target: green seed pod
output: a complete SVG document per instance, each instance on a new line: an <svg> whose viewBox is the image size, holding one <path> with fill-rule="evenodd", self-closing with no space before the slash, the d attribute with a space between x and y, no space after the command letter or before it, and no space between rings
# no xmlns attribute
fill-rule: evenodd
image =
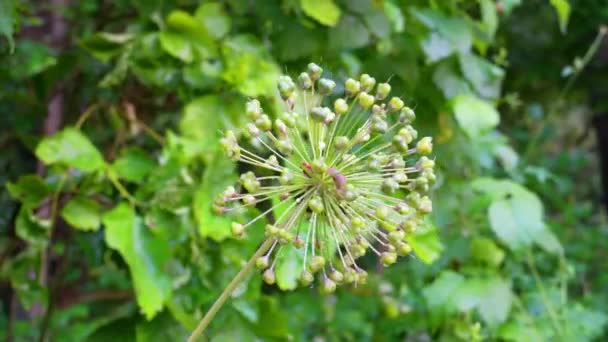
<svg viewBox="0 0 608 342"><path fill-rule="evenodd" d="M402 184L407 182L408 181L408 177L406 173L404 172L396 172L393 176L392 178L398 183Z"/></svg>
<svg viewBox="0 0 608 342"><path fill-rule="evenodd" d="M278 88L280 95L284 100L290 97L291 97L295 90L295 85L291 77L283 75L279 77L278 84Z"/></svg>
<svg viewBox="0 0 608 342"><path fill-rule="evenodd" d="M391 178L386 178L382 183L381 188L384 193L388 195L391 195L395 193L399 188L399 183L393 179Z"/></svg>
<svg viewBox="0 0 608 342"><path fill-rule="evenodd" d="M372 122L371 127L371 131L376 134L385 134L388 129L388 125L386 121L378 117L373 117L371 121Z"/></svg>
<svg viewBox="0 0 608 342"><path fill-rule="evenodd" d="M360 269L361 270L357 270L357 283L362 284L367 284L368 274L365 270Z"/></svg>
<svg viewBox="0 0 608 342"><path fill-rule="evenodd" d="M336 284L340 284L342 283L344 279L344 275L342 273L335 269L333 269L329 274L329 278L335 282Z"/></svg>
<svg viewBox="0 0 608 342"><path fill-rule="evenodd" d="M412 252L412 248L411 247L408 243L402 242L397 245L397 252L399 256L404 256L408 255Z"/></svg>
<svg viewBox="0 0 608 342"><path fill-rule="evenodd" d="M388 266L395 263L397 259L397 255L395 253L389 252L384 252L383 254L382 252L381 258L384 266Z"/></svg>
<svg viewBox="0 0 608 342"><path fill-rule="evenodd" d="M399 121L402 123L409 123L407 124L414 122L416 117L415 113L411 108L407 107L403 107L400 114Z"/></svg>
<svg viewBox="0 0 608 342"><path fill-rule="evenodd" d="M304 238L303 240L300 236L296 236L293 242L294 247L298 248L298 249L302 247L305 243Z"/></svg>
<svg viewBox="0 0 608 342"><path fill-rule="evenodd" d="M403 136L398 134L399 135L395 135L392 139L392 144L395 149L399 152L402 153L406 153L408 150L408 145L406 140Z"/></svg>
<svg viewBox="0 0 608 342"><path fill-rule="evenodd" d="M391 90L391 88L390 84L386 83L379 83L376 92L376 99L379 100L383 100L387 97Z"/></svg>
<svg viewBox="0 0 608 342"><path fill-rule="evenodd" d="M435 165L435 162L427 157L426 156L422 156L419 160L417 164L417 168L422 170L433 169Z"/></svg>
<svg viewBox="0 0 608 342"><path fill-rule="evenodd" d="M416 151L422 155L428 155L428 154L432 153L433 147L432 142L432 138L430 137L425 137L418 141L418 142L416 146Z"/></svg>
<svg viewBox="0 0 608 342"><path fill-rule="evenodd" d="M319 214L323 213L324 209L324 207L321 199L319 196L315 196L309 200L308 205L311 210L316 213Z"/></svg>
<svg viewBox="0 0 608 342"><path fill-rule="evenodd" d="M423 214L428 214L432 212L432 202L429 197L425 196L421 198L417 208L417 210Z"/></svg>
<svg viewBox="0 0 608 342"><path fill-rule="evenodd" d="M328 117L329 109L326 107L314 107L310 112L310 117L315 121L320 122L324 122Z"/></svg>
<svg viewBox="0 0 608 342"><path fill-rule="evenodd" d="M275 284L276 280L276 276L274 271L270 268L268 268L263 274L263 279L267 284L271 285Z"/></svg>
<svg viewBox="0 0 608 342"><path fill-rule="evenodd" d="M359 93L361 87L359 82L351 78L350 78L346 80L345 85L345 92L348 97L353 97Z"/></svg>
<svg viewBox="0 0 608 342"><path fill-rule="evenodd" d="M344 275L344 279L345 283L349 284L354 282L356 280L357 274L355 270L351 268L347 268Z"/></svg>
<svg viewBox="0 0 608 342"><path fill-rule="evenodd" d="M272 128L272 122L269 117L265 114L263 114L255 120L255 124L257 128L263 131L270 131Z"/></svg>
<svg viewBox="0 0 608 342"><path fill-rule="evenodd" d="M334 81L328 79L322 78L318 81L318 92L320 95L325 96L330 95L333 91L336 85Z"/></svg>
<svg viewBox="0 0 608 342"><path fill-rule="evenodd" d="M299 75L298 80L298 84L301 89L306 90L311 88L313 83L313 82L309 74L305 72L303 72Z"/></svg>
<svg viewBox="0 0 608 342"><path fill-rule="evenodd" d="M304 270L300 273L299 280L300 284L303 286L307 286L311 284L314 280L314 278L313 274L306 270Z"/></svg>
<svg viewBox="0 0 608 342"><path fill-rule="evenodd" d="M243 197L242 201L245 206L250 206L256 203L256 199L254 195L248 194Z"/></svg>
<svg viewBox="0 0 608 342"><path fill-rule="evenodd" d="M287 112L283 112L280 116L280 119L283 123L284 121L285 126L291 128L295 127L296 123L296 116L292 113Z"/></svg>
<svg viewBox="0 0 608 342"><path fill-rule="evenodd" d="M235 161L240 159L240 148L237 141L235 134L231 131L227 131L225 137L220 140L220 144L224 152L230 159Z"/></svg>
<svg viewBox="0 0 608 342"><path fill-rule="evenodd" d="M327 166L323 159L317 159L313 161L312 161L310 165L314 172L320 174L326 172L328 167Z"/></svg>
<svg viewBox="0 0 608 342"><path fill-rule="evenodd" d="M259 257L256 261L256 267L261 270L266 269L269 265L269 258L266 254L266 256Z"/></svg>
<svg viewBox="0 0 608 342"><path fill-rule="evenodd" d="M389 213L389 209L385 206L378 206L375 211L375 213L376 217L380 220L386 220L388 217Z"/></svg>
<svg viewBox="0 0 608 342"><path fill-rule="evenodd" d="M348 106L347 102L343 99L341 98L339 98L335 100L334 105L334 111L339 115L346 113L348 110Z"/></svg>
<svg viewBox="0 0 608 342"><path fill-rule="evenodd" d="M324 278L322 289L322 292L326 294L332 293L335 292L336 288L336 283L332 280L328 278Z"/></svg>
<svg viewBox="0 0 608 342"><path fill-rule="evenodd" d="M389 101L388 106L389 111L398 111L402 109L404 105L404 103L401 99L397 97L394 97Z"/></svg>
<svg viewBox="0 0 608 342"><path fill-rule="evenodd" d="M262 114L262 110L260 102L256 99L255 99L248 101L246 104L246 114L249 119L254 120L258 119L261 114Z"/></svg>
<svg viewBox="0 0 608 342"><path fill-rule="evenodd" d="M368 94L367 92L362 92L358 94L359 105L365 109L369 108L374 104L374 100L375 100L373 96Z"/></svg>
<svg viewBox="0 0 608 342"><path fill-rule="evenodd" d="M320 78L323 72L323 70L321 67L314 63L309 63L307 69L307 71L310 77L313 82Z"/></svg>
<svg viewBox="0 0 608 342"><path fill-rule="evenodd" d="M245 231L244 226L241 224L236 222L232 222L231 227L231 231L234 237L241 237L244 235Z"/></svg>
<svg viewBox="0 0 608 342"><path fill-rule="evenodd" d="M350 143L348 138L345 136L338 136L335 140L335 145L336 149L340 151L344 151L348 148Z"/></svg>
<svg viewBox="0 0 608 342"><path fill-rule="evenodd" d="M362 74L360 78L361 88L362 91L366 92L370 92L372 91L374 87L376 82L375 78L374 78L367 74Z"/></svg>
<svg viewBox="0 0 608 342"><path fill-rule="evenodd" d="M309 264L309 268L312 273L315 273L321 270L325 265L325 258L321 257L323 256L316 256L312 257Z"/></svg>
<svg viewBox="0 0 608 342"><path fill-rule="evenodd" d="M282 139L277 142L276 146L280 153L287 156L292 154L294 150L294 147L291 141L287 139Z"/></svg>
<svg viewBox="0 0 608 342"><path fill-rule="evenodd" d="M279 183L282 185L291 185L294 179L294 177L293 173L289 170L288 169L284 169L279 179Z"/></svg>
<svg viewBox="0 0 608 342"><path fill-rule="evenodd" d="M389 233L388 236L389 241L393 243L394 244L396 244L402 241L405 237L405 232L401 230L396 230Z"/></svg>

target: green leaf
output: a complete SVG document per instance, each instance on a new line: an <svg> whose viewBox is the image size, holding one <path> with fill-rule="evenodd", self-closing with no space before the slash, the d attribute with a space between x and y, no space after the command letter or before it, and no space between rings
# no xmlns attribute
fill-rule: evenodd
<svg viewBox="0 0 608 342"><path fill-rule="evenodd" d="M424 228L420 228L410 235L408 237L408 242L411 246L417 257L425 263L430 264L439 258L443 249L443 245L439 239L437 228L431 224L427 224Z"/></svg>
<svg viewBox="0 0 608 342"><path fill-rule="evenodd" d="M170 258L169 245L154 235L143 225L143 221L127 203L121 203L104 215L102 220L106 228L105 233L105 238L107 245L118 251L129 267L135 290L136 298L140 309L147 319L154 317L157 312L161 311L165 302L171 296L171 279L164 269Z"/></svg>
<svg viewBox="0 0 608 342"><path fill-rule="evenodd" d="M98 170L104 167L104 161L102 156L89 139L78 130L72 127L68 127L52 136L44 138L38 145L35 151L37 157L47 165L59 163L87 172Z"/></svg>
<svg viewBox="0 0 608 342"><path fill-rule="evenodd" d="M34 247L41 248L46 246L50 237L50 221L40 219L33 214L30 210L24 206L20 209L15 222L15 227L16 235Z"/></svg>
<svg viewBox="0 0 608 342"><path fill-rule="evenodd" d="M14 183L8 182L6 186L9 193L12 197L19 200L26 206L32 208L37 206L51 193L44 181L37 175L23 175Z"/></svg>
<svg viewBox="0 0 608 342"><path fill-rule="evenodd" d="M433 74L433 81L438 88L442 91L446 99L451 99L462 94L472 94L471 88L467 82L455 71L453 66L445 61L441 61L438 65Z"/></svg>
<svg viewBox="0 0 608 342"><path fill-rule="evenodd" d="M246 35L238 35L225 40L222 50L225 66L222 78L233 86L244 95L253 97L257 96L274 94L276 86L276 81L280 73L278 68L272 59L267 50L254 36Z"/></svg>
<svg viewBox="0 0 608 342"><path fill-rule="evenodd" d="M73 227L81 230L90 231L95 231L99 229L101 217L101 206L95 201L85 197L78 196L71 199L65 205L61 212L62 217Z"/></svg>
<svg viewBox="0 0 608 342"><path fill-rule="evenodd" d="M16 15L16 1L12 0L4 0L0 2L0 34L6 37L8 41L9 45L9 49L11 53L14 51L14 42L13 37L15 24L17 20Z"/></svg>
<svg viewBox="0 0 608 342"><path fill-rule="evenodd" d="M492 267L499 267L504 259L505 253L502 249L495 244L493 240L487 238L481 237L477 237L472 240L470 246L470 251L471 257L475 260L479 262L485 263Z"/></svg>
<svg viewBox="0 0 608 342"><path fill-rule="evenodd" d="M384 1L384 10L388 18L394 32L400 33L404 31L405 25L405 20L403 14L398 6L393 3L389 1Z"/></svg>
<svg viewBox="0 0 608 342"><path fill-rule="evenodd" d="M430 318L431 326L437 327L443 319L444 316L453 310L453 307L449 304L449 300L453 294L458 288L464 280L463 276L450 270L444 271L429 285L424 288L422 292L430 312Z"/></svg>
<svg viewBox="0 0 608 342"><path fill-rule="evenodd" d="M341 12L340 8L337 6L333 0L300 0L301 6L305 14L311 17L320 23L327 26L335 26L340 18Z"/></svg>
<svg viewBox="0 0 608 342"><path fill-rule="evenodd" d="M20 80L27 79L44 71L57 64L57 59L54 55L54 52L45 44L31 40L23 40L21 39L17 42L15 54L10 62L10 67L9 71L11 76L16 80Z"/></svg>
<svg viewBox="0 0 608 342"><path fill-rule="evenodd" d="M111 164L111 170L120 178L132 182L138 183L142 182L145 178L155 167L157 165L153 159L143 150L139 148L129 148L122 151L119 157Z"/></svg>
<svg viewBox="0 0 608 342"><path fill-rule="evenodd" d="M496 326L502 323L507 319L511 306L512 300L511 285L509 282L498 277L491 277L491 278L483 280L485 287L485 291L478 305L478 310L483 320L490 326Z"/></svg>
<svg viewBox="0 0 608 342"><path fill-rule="evenodd" d="M553 254L560 255L564 253L564 250L560 242L553 232L546 226L537 234L535 241L545 252Z"/></svg>
<svg viewBox="0 0 608 342"><path fill-rule="evenodd" d="M161 342L165 341L167 342L182 341L186 340L189 335L189 332L176 322L174 318L168 312L164 312L148 322L141 322L136 325L136 342Z"/></svg>
<svg viewBox="0 0 608 342"><path fill-rule="evenodd" d="M479 0L481 12L482 20L484 30L488 35L491 42L494 38L498 25L497 5L494 1L490 0Z"/></svg>
<svg viewBox="0 0 608 342"><path fill-rule="evenodd" d="M121 53L126 44L133 39L133 35L129 33L117 33L97 32L81 42L82 47L103 62L108 62L113 57Z"/></svg>
<svg viewBox="0 0 608 342"><path fill-rule="evenodd" d="M493 106L487 102L471 95L460 95L453 99L452 104L452 109L459 125L471 139L475 139L493 129L499 124L500 118L499 114Z"/></svg>
<svg viewBox="0 0 608 342"><path fill-rule="evenodd" d="M551 5L553 6L556 11L558 16L560 29L562 33L566 32L569 19L571 10L571 7L568 0L550 0Z"/></svg>
<svg viewBox="0 0 608 342"><path fill-rule="evenodd" d="M465 54L460 54L459 57L460 66L464 75L466 78L481 97L489 99L495 99L499 97L501 92L501 87L505 73L503 69L472 53L467 53Z"/></svg>
<svg viewBox="0 0 608 342"><path fill-rule="evenodd" d="M195 12L195 17L200 20L208 33L213 37L217 39L224 37L230 30L231 26L231 18L226 13L221 3L215 2L208 2L200 5Z"/></svg>
<svg viewBox="0 0 608 342"><path fill-rule="evenodd" d="M166 29L160 33L159 37L162 48L171 55L187 63L191 63L195 59L203 59L216 57L218 53L216 44L201 22L196 18L186 12L179 10L174 10L168 16L166 22Z"/></svg>
<svg viewBox="0 0 608 342"><path fill-rule="evenodd" d="M224 157L222 153L218 152L212 158L207 165L201 184L197 190L194 198L193 207L194 214L198 227L199 234L203 237L208 237L219 242L231 236L231 219L227 217L215 214L212 210L213 199L229 185L233 185L237 178L234 172L234 163Z"/></svg>
<svg viewBox="0 0 608 342"><path fill-rule="evenodd" d="M359 48L367 45L370 39L370 35L367 28L359 18L348 15L344 15L337 26L329 30L329 46L333 49L338 50Z"/></svg>
<svg viewBox="0 0 608 342"><path fill-rule="evenodd" d="M412 8L411 13L431 31L423 41L421 41L422 47L430 62L433 62L448 56L455 52L462 53L466 53L470 51L473 39L471 29L465 18L455 17L449 17L439 12L429 9L420 9Z"/></svg>
<svg viewBox="0 0 608 342"><path fill-rule="evenodd" d="M533 193L524 187L516 183L509 180L496 180L489 178L479 178L472 183L473 189L489 194L493 200L488 210L490 225L492 229L500 239L506 243L511 249L515 250L526 247L539 240L546 228L543 218L543 208L540 199Z"/></svg>
<svg viewBox="0 0 608 342"><path fill-rule="evenodd" d="M294 247L293 245L289 244L281 248L277 258L276 259L276 269L275 267L276 280L278 287L282 290L294 290L298 284L298 278L303 269L303 250Z"/></svg>
<svg viewBox="0 0 608 342"><path fill-rule="evenodd" d="M290 61L314 55L321 49L324 42L324 40L318 38L321 33L319 28L311 29L297 23L287 23L284 31L281 32L276 39L276 45L278 57L284 61ZM298 42L297 47L293 45L294 40Z"/></svg>

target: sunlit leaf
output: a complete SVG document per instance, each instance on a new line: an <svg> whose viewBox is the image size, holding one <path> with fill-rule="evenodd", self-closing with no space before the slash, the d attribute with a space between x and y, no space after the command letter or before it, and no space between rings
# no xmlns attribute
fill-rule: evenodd
<svg viewBox="0 0 608 342"><path fill-rule="evenodd" d="M95 201L89 198L79 196L71 199L65 205L61 212L62 217L72 226L75 228L87 231L94 231L99 228L101 221L101 206Z"/></svg>
<svg viewBox="0 0 608 342"><path fill-rule="evenodd" d="M301 0L300 2L304 13L318 21L320 23L327 26L335 26L340 18L341 12L340 8L335 4L333 0Z"/></svg>
<svg viewBox="0 0 608 342"><path fill-rule="evenodd" d="M104 166L104 160L100 153L85 135L75 128L69 127L51 136L44 138L38 145L35 152L37 157L46 164L53 164L60 163L87 172L98 170Z"/></svg>
<svg viewBox="0 0 608 342"><path fill-rule="evenodd" d="M459 125L470 138L476 138L496 127L500 121L500 117L498 112L491 104L472 95L460 95L453 99L452 104L452 108L456 119Z"/></svg>

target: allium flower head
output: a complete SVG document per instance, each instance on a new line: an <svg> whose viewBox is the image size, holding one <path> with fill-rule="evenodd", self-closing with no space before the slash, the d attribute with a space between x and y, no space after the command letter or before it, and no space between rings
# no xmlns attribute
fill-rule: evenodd
<svg viewBox="0 0 608 342"><path fill-rule="evenodd" d="M273 211L276 215L274 222L265 226L266 238L273 242L267 252L255 262L267 283L275 283L275 259L289 243L303 251L303 265L299 280L304 285L310 284L317 278L326 292L332 292L341 283L365 283L367 274L357 263L357 259L369 252L376 254L385 265L393 264L399 257L411 253L408 237L432 209L431 200L425 194L435 180L433 160L427 157L432 151L432 140L429 136L418 139L418 132L411 126L416 114L398 97L390 97L391 85L379 82L365 73L357 80L349 78L341 88L334 81L322 77L323 69L312 62L294 81L288 76L281 76L278 81L278 91L282 100L283 112L275 119L270 119L256 99L247 102L246 113L251 121L243 132L227 131L221 143L226 155L236 161L250 165L252 170L242 174L237 185L229 187L214 200L214 210L222 214L268 201L267 209L251 221L232 225L233 235L244 236L251 225ZM335 89L343 89L342 98L334 94Z"/></svg>

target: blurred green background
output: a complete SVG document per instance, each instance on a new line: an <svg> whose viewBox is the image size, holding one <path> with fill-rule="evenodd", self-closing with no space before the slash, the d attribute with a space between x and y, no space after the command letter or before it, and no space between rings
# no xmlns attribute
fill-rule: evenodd
<svg viewBox="0 0 608 342"><path fill-rule="evenodd" d="M394 93L417 111L417 129L434 137L439 182L433 191L434 227L418 237L415 255L383 270L372 257L364 261L371 273L368 285L340 288L334 295L321 295L316 287L293 289L296 275L283 271L278 288L262 285L259 274L252 274L222 309L206 333L212 341L596 341L607 340L608 275L606 271L608 224L603 211L599 148L593 125L608 121L608 83L608 4L603 0L238 0L212 1L174 0L62 0L38 1L0 0L0 181L5 185L0 192L0 332L7 341L182 341L263 239L262 226L245 241L232 239L229 218L214 216L209 207L214 195L237 177L237 168L218 151L220 131L243 126L245 101L257 96L273 114L277 104L276 79L282 72L295 76L310 62L318 63L337 83L366 72L381 81L390 80ZM288 271L291 259L280 261Z"/></svg>

